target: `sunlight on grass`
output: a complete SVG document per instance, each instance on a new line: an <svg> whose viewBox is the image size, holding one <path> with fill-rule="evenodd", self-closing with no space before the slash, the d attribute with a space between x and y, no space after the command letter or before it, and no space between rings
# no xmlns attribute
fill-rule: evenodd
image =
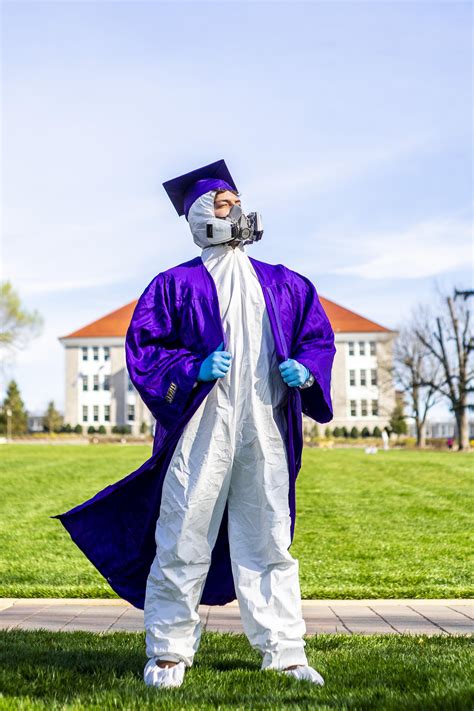
<svg viewBox="0 0 474 711"><path fill-rule="evenodd" d="M297 481L297 519L292 554L299 559L302 594L304 598L439 597L466 597L472 595L471 550L468 538L472 527L471 456L463 453L388 451L369 457L361 450L332 450L305 449L302 468ZM15 597L117 597L106 582L74 544L60 523L49 516L65 511L95 494L100 489L122 478L141 465L151 454L148 446L93 446L3 445L0 478L0 595Z"/></svg>

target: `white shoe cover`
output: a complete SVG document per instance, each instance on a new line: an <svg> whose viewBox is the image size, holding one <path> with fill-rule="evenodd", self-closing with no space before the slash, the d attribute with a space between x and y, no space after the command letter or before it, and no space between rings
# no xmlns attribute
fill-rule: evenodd
<svg viewBox="0 0 474 711"><path fill-rule="evenodd" d="M186 666L182 660L175 665L170 667L159 667L156 663L156 658L152 657L148 661L144 669L144 681L147 686L164 687L179 687L183 683Z"/></svg>
<svg viewBox="0 0 474 711"><path fill-rule="evenodd" d="M291 675L300 680L308 680L318 685L323 686L324 684L324 680L322 676L313 668L309 666L298 665L295 669L287 669L283 670L286 675Z"/></svg>

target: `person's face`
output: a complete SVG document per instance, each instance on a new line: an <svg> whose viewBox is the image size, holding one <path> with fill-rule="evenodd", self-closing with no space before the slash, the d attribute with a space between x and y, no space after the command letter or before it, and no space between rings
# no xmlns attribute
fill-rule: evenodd
<svg viewBox="0 0 474 711"><path fill-rule="evenodd" d="M225 191L215 196L214 205L215 216L218 218L223 218L227 217L234 204L241 205L241 201L240 198L229 191Z"/></svg>

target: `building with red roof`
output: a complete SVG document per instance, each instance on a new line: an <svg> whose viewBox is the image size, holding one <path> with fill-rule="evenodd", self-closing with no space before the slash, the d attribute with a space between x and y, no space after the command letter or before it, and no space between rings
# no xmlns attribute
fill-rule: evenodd
<svg viewBox="0 0 474 711"><path fill-rule="evenodd" d="M66 372L65 422L73 426L81 424L85 430L91 426L97 428L102 424L109 432L113 426L129 426L134 434L153 427L154 420L130 381L125 362L125 336L137 301L135 300L60 338L66 354ZM380 429L387 425L395 403L395 391L391 374L393 341L397 333L326 298L319 297L334 330L337 350L334 361L331 391L334 409L334 418L328 426L332 429L337 426L352 429L355 425L360 431L366 426L371 433L376 425ZM305 417L305 430L313 428L315 423Z"/></svg>

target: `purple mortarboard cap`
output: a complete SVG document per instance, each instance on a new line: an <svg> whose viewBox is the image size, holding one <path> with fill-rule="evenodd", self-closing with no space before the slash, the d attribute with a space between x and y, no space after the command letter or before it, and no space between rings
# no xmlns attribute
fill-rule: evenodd
<svg viewBox="0 0 474 711"><path fill-rule="evenodd" d="M180 216L184 214L187 220L189 210L193 203L204 194L212 190L238 190L224 160L222 159L178 177L164 182L163 185L172 203Z"/></svg>

